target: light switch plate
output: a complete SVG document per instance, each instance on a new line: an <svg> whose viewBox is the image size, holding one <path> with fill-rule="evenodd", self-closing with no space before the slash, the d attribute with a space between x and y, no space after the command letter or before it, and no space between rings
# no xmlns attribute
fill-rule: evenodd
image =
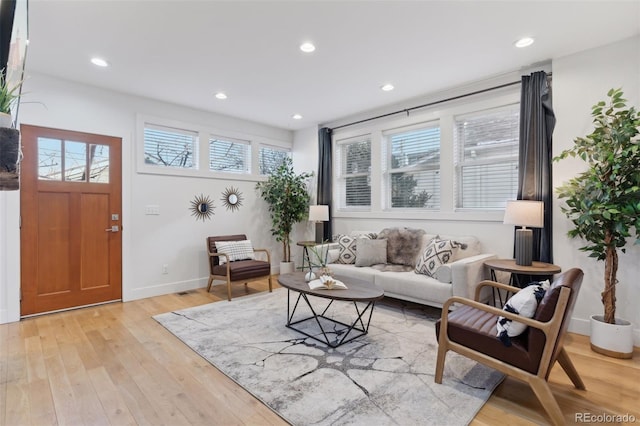
<svg viewBox="0 0 640 426"><path fill-rule="evenodd" d="M159 205L146 205L145 208L145 215L159 215L160 213L160 209Z"/></svg>

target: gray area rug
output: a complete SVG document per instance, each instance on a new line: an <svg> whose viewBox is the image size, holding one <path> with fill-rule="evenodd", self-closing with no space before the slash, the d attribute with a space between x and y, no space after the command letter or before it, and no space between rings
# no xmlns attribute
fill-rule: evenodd
<svg viewBox="0 0 640 426"><path fill-rule="evenodd" d="M153 317L187 345L293 425L463 425L469 423L504 377L499 373L451 352L447 356L443 384L439 385L434 382L437 343L435 338L434 321L439 315L438 310L420 309L399 302L383 300L375 306L368 334L334 349L287 328L287 290L278 289L273 292L235 299L231 302L219 302L159 315ZM355 318L354 305L346 302L334 302L326 315L349 323ZM326 299L311 298L314 307L327 305ZM295 315L294 320L311 314L307 306ZM309 334L319 333L309 320L304 326ZM335 330L334 337L342 335L340 330ZM297 293L291 293L293 303Z"/></svg>

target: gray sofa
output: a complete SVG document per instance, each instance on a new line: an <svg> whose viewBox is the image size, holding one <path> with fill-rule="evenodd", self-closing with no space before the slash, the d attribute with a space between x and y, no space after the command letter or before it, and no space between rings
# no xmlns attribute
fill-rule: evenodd
<svg viewBox="0 0 640 426"><path fill-rule="evenodd" d="M473 298L477 284L488 277L488 270L484 265L485 260L497 257L492 254L482 253L481 243L474 236L456 236L432 234L422 230L407 228L387 228L378 233L358 231L338 236L334 242L317 246L314 252L327 260L327 266L338 276L347 278L357 278L376 283L384 290L386 296L441 308L446 300L453 296ZM458 244L448 255L447 263L442 264L442 254L436 259L435 266L430 260L425 263L424 259L426 250L443 241L450 241ZM432 270L425 273L426 263L430 263ZM382 247L386 244L386 256L381 256ZM370 240L387 240L385 243ZM356 242L348 247L352 239ZM362 248L358 252L358 244ZM345 259L344 253L349 252ZM417 273L416 266L420 269Z"/></svg>

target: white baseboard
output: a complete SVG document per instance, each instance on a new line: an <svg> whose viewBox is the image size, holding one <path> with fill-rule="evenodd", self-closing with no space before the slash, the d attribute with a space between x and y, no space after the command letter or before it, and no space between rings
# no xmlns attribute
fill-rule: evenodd
<svg viewBox="0 0 640 426"><path fill-rule="evenodd" d="M128 291L123 291L123 302L145 298L163 295L205 287L207 286L208 278L197 278L197 279L154 285L150 285L145 287L133 289Z"/></svg>
<svg viewBox="0 0 640 426"><path fill-rule="evenodd" d="M6 309L0 309L0 324L4 324L9 322L8 318L8 314Z"/></svg>

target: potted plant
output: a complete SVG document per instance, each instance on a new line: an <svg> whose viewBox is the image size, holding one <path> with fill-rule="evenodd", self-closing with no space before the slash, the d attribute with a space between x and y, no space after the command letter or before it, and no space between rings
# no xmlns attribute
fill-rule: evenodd
<svg viewBox="0 0 640 426"><path fill-rule="evenodd" d="M290 236L294 224L305 219L308 213L310 197L307 187L307 181L314 173L306 173L296 174L293 168L292 160L287 156L282 164L273 172L269 176L267 180L257 184L256 188L260 193L261 197L268 203L272 224L271 233L275 236L277 241L282 242L283 254L280 273L292 272L294 268L291 258Z"/></svg>
<svg viewBox="0 0 640 426"><path fill-rule="evenodd" d="M8 128L12 127L11 107L19 100L21 83L18 83L12 87L10 87L5 75L5 71L1 69L0 74L0 127L4 127Z"/></svg>
<svg viewBox="0 0 640 426"><path fill-rule="evenodd" d="M638 137L640 130L640 114L633 107L627 108L621 89L611 89L608 93L608 102L602 101L592 107L592 114L595 127L591 135L575 138L573 147L562 152L554 161L560 160L569 156L580 158L588 164L587 170L574 177L557 189L558 196L567 203L561 209L575 226L567 233L570 238L580 237L588 243L579 249L589 253L590 257L604 261L604 289L601 294L605 315L592 315L591 346L594 351L622 358L630 358L633 351L632 327L628 321L616 318L616 292L618 264L618 249L624 253L629 241L635 239L635 244L640 244L640 141ZM614 335L620 335L621 340L608 341ZM601 328L607 329L602 334Z"/></svg>
<svg viewBox="0 0 640 426"><path fill-rule="evenodd" d="M0 190L15 190L19 189L19 178L17 168L20 139L18 130L12 127L12 120L11 109L18 100L20 93L20 82L10 88L3 69L0 72Z"/></svg>

